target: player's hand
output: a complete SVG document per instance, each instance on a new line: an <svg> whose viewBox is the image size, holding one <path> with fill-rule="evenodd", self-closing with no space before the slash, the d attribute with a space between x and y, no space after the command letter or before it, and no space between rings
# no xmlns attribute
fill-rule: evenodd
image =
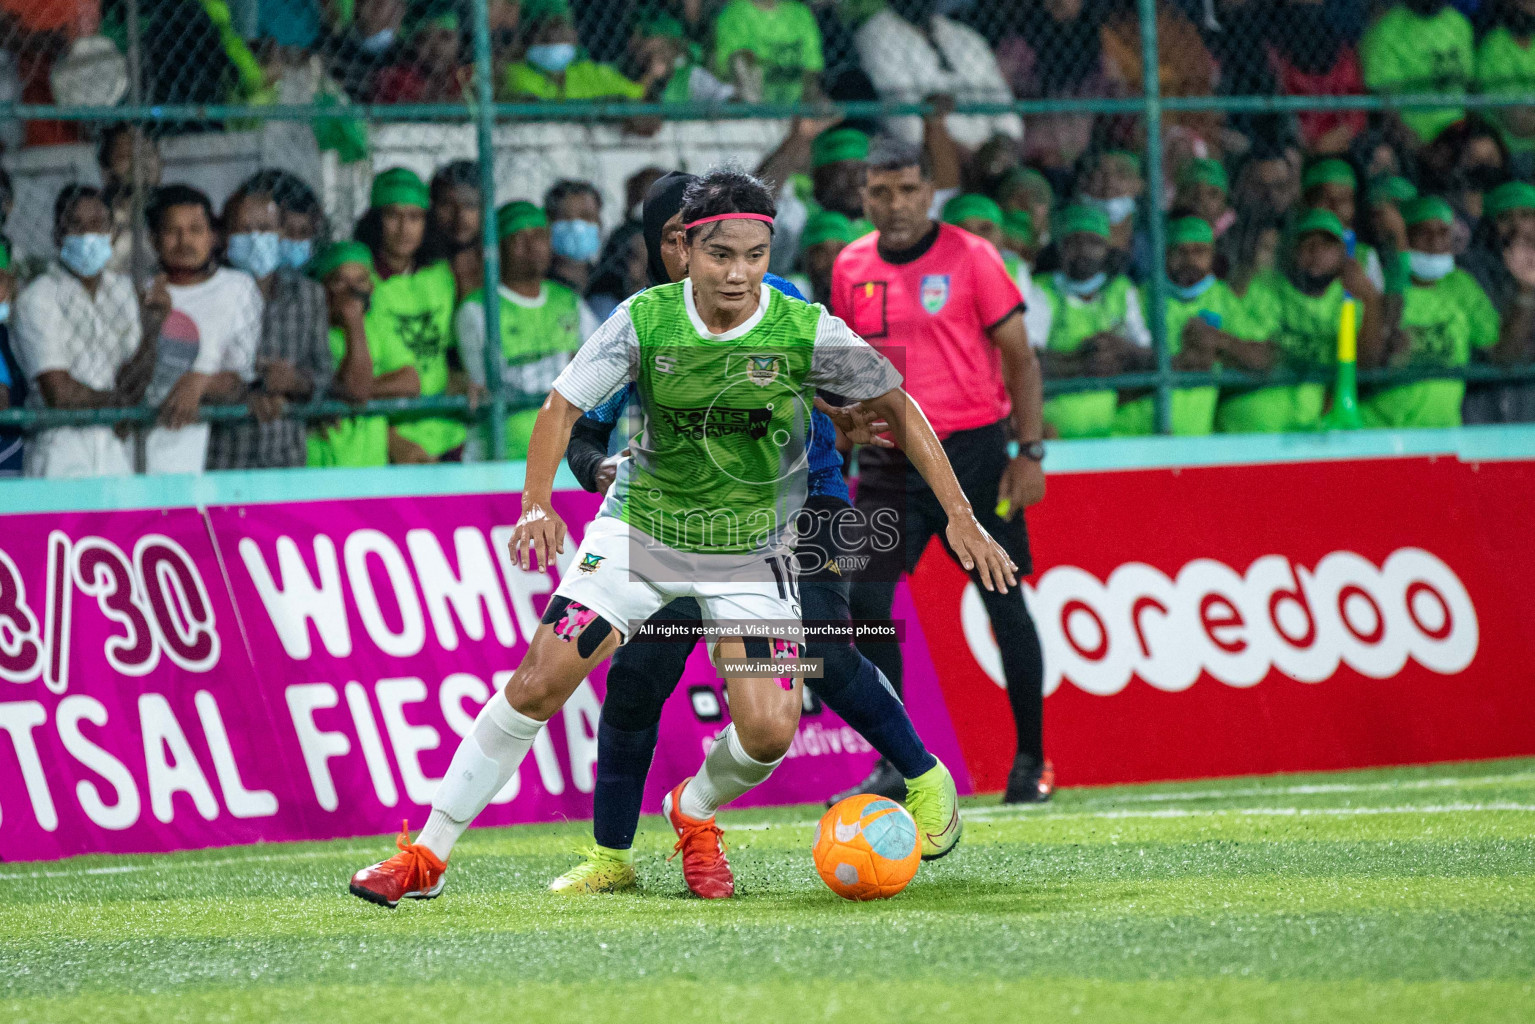
<svg viewBox="0 0 1535 1024"><path fill-rule="evenodd" d="M1376 294L1377 290L1374 284L1369 278L1357 259L1350 258L1345 260L1342 266L1341 279L1345 289L1352 295L1357 297L1372 296Z"/></svg>
<svg viewBox="0 0 1535 1024"><path fill-rule="evenodd" d="M627 448L620 453L603 459L599 464L594 474L597 493L605 496L615 479L618 466L623 459L631 454Z"/></svg>
<svg viewBox="0 0 1535 1024"><path fill-rule="evenodd" d="M160 407L158 421L160 425L172 429L179 429L197 422L204 382L200 374L189 372L183 374L174 385Z"/></svg>
<svg viewBox="0 0 1535 1024"><path fill-rule="evenodd" d="M832 406L818 396L815 400L815 407L829 417L835 426L855 444L871 445L879 447L893 448L895 442L881 435L889 430L889 424L876 413L861 403L853 403L843 406Z"/></svg>
<svg viewBox="0 0 1535 1024"><path fill-rule="evenodd" d="M979 523L971 513L950 518L946 530L946 538L965 569L977 573L983 586L988 590L1005 594L1010 586L1017 586L1017 567L1002 548Z"/></svg>
<svg viewBox="0 0 1535 1024"><path fill-rule="evenodd" d="M282 417L285 413L287 404L282 395L258 392L251 395L248 401L248 406L252 414L258 422L265 423L271 422Z"/></svg>
<svg viewBox="0 0 1535 1024"><path fill-rule="evenodd" d="M525 499L522 512L515 527L510 544L512 556L523 571L540 571L554 565L554 555L563 552L567 529L565 523L551 507L544 503Z"/></svg>
<svg viewBox="0 0 1535 1024"><path fill-rule="evenodd" d="M1025 509L1042 501L1046 488L1045 477L1039 462L1024 455L1020 455L1011 459L1000 478L998 489L999 509L1006 508L1006 514L998 513L1004 521L1010 521Z"/></svg>

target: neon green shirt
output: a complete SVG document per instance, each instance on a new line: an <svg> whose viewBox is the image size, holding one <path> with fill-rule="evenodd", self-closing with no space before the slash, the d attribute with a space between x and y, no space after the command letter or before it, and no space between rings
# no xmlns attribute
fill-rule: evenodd
<svg viewBox="0 0 1535 1024"><path fill-rule="evenodd" d="M346 418L331 424L318 424L308 433L306 465L312 467L365 467L386 465L388 461L388 419L380 416ZM414 365L414 357L397 332L378 332L367 330L366 338L375 378ZM339 368L345 354L345 335L341 328L332 327L327 335L333 363Z"/></svg>
<svg viewBox="0 0 1535 1024"><path fill-rule="evenodd" d="M1401 328L1411 340L1406 366L1413 367L1457 367L1469 364L1472 348L1485 349L1497 345L1501 324L1499 314L1472 275L1457 269L1435 284L1412 283L1405 294ZM1465 387L1461 380L1426 380L1381 390L1361 404L1366 426L1402 428L1459 426Z"/></svg>
<svg viewBox="0 0 1535 1024"><path fill-rule="evenodd" d="M1167 340L1170 353L1175 356L1181 352L1183 333L1191 320L1201 316L1217 328L1245 340L1259 340L1248 325L1242 301L1224 282L1216 281L1199 298L1184 301L1171 294L1167 297L1166 312ZM1172 429L1176 436L1199 436L1213 432L1218 393L1215 386L1176 389L1172 395ZM1145 396L1120 405L1116 414L1113 431L1116 436L1141 436L1155 434L1154 397ZM1149 308L1149 298L1142 288L1142 308Z"/></svg>
<svg viewBox="0 0 1535 1024"><path fill-rule="evenodd" d="M528 99L551 101L574 101L608 99L623 100L642 100L645 94L644 87L624 76L609 64L583 59L572 62L565 70L563 83L525 62L513 63L506 68L497 98L501 100Z"/></svg>
<svg viewBox="0 0 1535 1024"><path fill-rule="evenodd" d="M1340 281L1334 281L1321 296L1308 296L1295 287L1281 272L1271 271L1256 277L1243 300L1250 338L1271 340L1280 348L1284 364L1295 370L1336 364L1337 334L1345 292ZM1297 385L1262 388L1224 398L1217 411L1216 428L1223 432L1278 432L1311 429L1319 423L1325 401L1326 387L1318 382Z"/></svg>
<svg viewBox="0 0 1535 1024"><path fill-rule="evenodd" d="M555 281L544 281L537 299L525 297L502 285L499 290L499 314L504 386L509 395L542 400L549 392L555 379L597 324L574 290ZM481 385L485 384L483 291L476 291L463 302L457 315L457 333L461 356L470 379ZM508 459L525 459L538 408L534 406L511 412L506 419Z"/></svg>
<svg viewBox="0 0 1535 1024"><path fill-rule="evenodd" d="M900 375L889 362L826 310L763 287L757 311L735 328L717 335L708 331L692 301L689 281L649 288L620 305L583 346L555 381L554 390L588 411L633 381L644 419L643 428L628 443L633 456L622 461L599 515L614 516L680 552L735 554L755 553L780 541L805 498L809 411L818 387L860 402L886 393L900 384Z"/></svg>
<svg viewBox="0 0 1535 1024"><path fill-rule="evenodd" d="M1058 285L1055 274L1039 274L1034 277L1035 286L1049 305L1051 317L1049 329L1042 346L1055 352L1074 353L1092 336L1121 328L1130 317L1130 298L1135 290L1127 276L1115 276L1089 301L1069 295ZM1043 403L1043 417L1063 439L1107 436L1112 432L1117 406L1117 391L1106 389L1060 395Z"/></svg>
<svg viewBox="0 0 1535 1024"><path fill-rule="evenodd" d="M748 51L755 56L764 76L764 101L771 103L796 103L802 99L804 75L824 70L821 33L811 9L797 0L776 0L766 10L750 0L733 0L720 13L715 25L715 73L723 78L730 78L730 58L739 51Z"/></svg>
<svg viewBox="0 0 1535 1024"><path fill-rule="evenodd" d="M1476 62L1473 31L1470 22L1449 4L1433 17L1423 18L1400 5L1390 8L1367 29L1360 46L1365 84L1372 92L1390 94L1413 93L1460 93L1467 89L1475 76ZM1466 116L1462 107L1400 112L1403 122L1424 142L1432 141L1444 128Z"/></svg>
<svg viewBox="0 0 1535 1024"><path fill-rule="evenodd" d="M1491 94L1525 94L1535 91L1535 39L1525 40L1522 44L1506 27L1498 27L1488 32L1478 49L1476 67L1476 83L1481 92ZM1523 152L1535 151L1535 136L1516 134L1510 126L1505 110L1492 109L1484 112L1500 124L1506 144L1512 149Z"/></svg>
<svg viewBox="0 0 1535 1024"><path fill-rule="evenodd" d="M456 295L456 281L447 261L440 261L413 273L376 281L372 301L365 323L370 338L376 333L392 335L411 352L420 377L424 398L445 393L449 377L447 354L454 344L453 323ZM435 459L461 445L467 436L464 424L459 420L428 417L397 417L392 420L401 436L418 444Z"/></svg>

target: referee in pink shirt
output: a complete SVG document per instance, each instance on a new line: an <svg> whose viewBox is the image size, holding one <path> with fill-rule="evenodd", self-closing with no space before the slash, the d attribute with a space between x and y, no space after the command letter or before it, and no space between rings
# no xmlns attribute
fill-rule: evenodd
<svg viewBox="0 0 1535 1024"><path fill-rule="evenodd" d="M1023 510L1044 495L1041 372L1024 327L1024 302L995 247L983 239L930 217L935 191L923 153L902 143L880 138L869 153L864 209L877 230L844 248L833 266L831 310L892 360L905 376L905 388L927 414L982 525L999 541L1024 575L1033 571ZM854 583L851 605L853 619L889 619L899 575L912 571L933 535L945 539L946 517L935 496L896 449L860 448L856 508L871 525L877 509L899 510L902 541L893 551L878 552ZM1043 658L1038 633L1018 587L1004 594L978 588L998 642L1018 739L1018 749L1003 802L1047 801L1054 786L1042 745ZM862 641L858 647L900 691L903 668L899 643ZM882 761L854 791L904 797L904 779ZM1019 441L1019 455L1008 456L1009 437Z"/></svg>

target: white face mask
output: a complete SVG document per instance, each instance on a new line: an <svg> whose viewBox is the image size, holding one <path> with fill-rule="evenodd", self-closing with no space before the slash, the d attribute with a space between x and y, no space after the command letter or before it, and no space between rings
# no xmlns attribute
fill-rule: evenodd
<svg viewBox="0 0 1535 1024"><path fill-rule="evenodd" d="M1108 218L1112 225L1118 225L1133 216L1136 211L1137 202L1135 196L1118 196L1109 199L1085 198L1086 203L1102 211Z"/></svg>
<svg viewBox="0 0 1535 1024"><path fill-rule="evenodd" d="M360 46L365 52L371 55L378 55L389 49L394 41L396 33L395 28L386 28L360 41Z"/></svg>
<svg viewBox="0 0 1535 1024"><path fill-rule="evenodd" d="M1411 276L1426 281L1438 281L1455 269L1453 254L1433 254L1409 251L1409 265Z"/></svg>

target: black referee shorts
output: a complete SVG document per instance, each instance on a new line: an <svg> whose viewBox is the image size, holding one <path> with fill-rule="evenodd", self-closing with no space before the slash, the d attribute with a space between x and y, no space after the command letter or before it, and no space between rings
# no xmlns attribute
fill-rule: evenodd
<svg viewBox="0 0 1535 1024"><path fill-rule="evenodd" d="M868 563L856 576L860 582L893 582L913 570L934 534L954 558L946 537L947 516L932 490L899 450L864 447L859 454L860 471L854 505L866 530ZM1006 522L995 513L1000 479L1009 461L1004 420L990 425L954 433L942 443L957 478L979 522L1017 563L1019 577L1032 573L1032 562L1025 518L1021 513Z"/></svg>

